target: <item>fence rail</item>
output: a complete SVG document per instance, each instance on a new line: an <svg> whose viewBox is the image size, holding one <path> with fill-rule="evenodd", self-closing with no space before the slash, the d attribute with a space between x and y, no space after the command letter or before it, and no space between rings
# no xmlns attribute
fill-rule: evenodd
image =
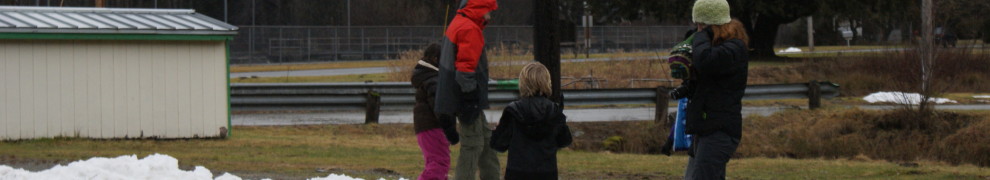
<svg viewBox="0 0 990 180"><path fill-rule="evenodd" d="M410 109L415 103L415 90L409 83L399 82L383 82L379 83L239 83L231 85L231 109L235 111L274 111L297 110L353 110L368 109L373 106L383 109ZM650 88L606 89L561 90L564 96L564 104L571 105L649 104L653 103L657 104L658 117L666 117L667 103L657 103L672 101L666 97L667 87ZM809 106L816 109L819 98L831 98L839 95L839 86L829 82L813 82L807 83L756 85L747 86L743 99L748 100L771 99L809 99ZM504 106L514 100L518 99L518 90L500 89L490 84L489 99L493 106Z"/></svg>

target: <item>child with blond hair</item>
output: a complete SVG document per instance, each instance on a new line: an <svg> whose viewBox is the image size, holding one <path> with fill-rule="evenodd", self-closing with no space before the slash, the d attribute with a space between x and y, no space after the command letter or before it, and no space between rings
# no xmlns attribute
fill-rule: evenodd
<svg viewBox="0 0 990 180"><path fill-rule="evenodd" d="M571 144L572 140L571 134L566 123L566 117L563 113L560 105L548 99L551 94L551 80L547 68L541 64L531 63L522 68L519 77L519 87L520 99L509 104L504 110L498 125L493 133L490 146L498 152L508 152L508 157L504 179L558 179L556 154L558 150Z"/></svg>

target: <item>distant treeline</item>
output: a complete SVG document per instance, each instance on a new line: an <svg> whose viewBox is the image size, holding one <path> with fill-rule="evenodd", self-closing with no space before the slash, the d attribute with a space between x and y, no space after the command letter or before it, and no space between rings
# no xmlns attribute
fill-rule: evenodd
<svg viewBox="0 0 990 180"><path fill-rule="evenodd" d="M199 12L222 20L226 17L229 23L238 25L342 26L346 25L363 26L443 25L445 20L452 16L458 0L227 0L227 13L223 12L225 0L104 0L107 7L150 8L172 8L195 9ZM901 31L902 40L910 40L920 27L920 0L879 0L861 1L839 0L727 0L732 7L732 15L742 21L753 40L750 45L760 56L771 55L779 25L796 22L809 16L814 16L815 39L818 44L845 44L838 28L862 29L862 33L855 31L853 42L859 44L886 43L897 29ZM690 25L692 0L559 0L561 17L564 25L580 25L582 15L591 14L595 17L595 25ZM990 0L937 0L935 4L935 25L963 39L978 38L990 32L990 18L983 18L984 13L990 9ZM492 25L532 25L532 0L499 0L499 9L493 13ZM0 5L94 7L97 0L4 0Z"/></svg>

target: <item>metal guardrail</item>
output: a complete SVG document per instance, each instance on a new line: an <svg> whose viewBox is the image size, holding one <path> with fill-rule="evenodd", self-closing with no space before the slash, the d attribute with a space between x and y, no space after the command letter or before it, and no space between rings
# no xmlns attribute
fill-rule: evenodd
<svg viewBox="0 0 990 180"><path fill-rule="evenodd" d="M415 104L415 90L408 82L380 82L376 83L273 83L254 84L242 83L231 84L231 108L235 111L268 111L291 110L356 110L368 108L370 102L377 101L382 109L409 109ZM563 90L564 100L565 105L600 105L623 104L649 104L661 101L669 101L666 94L666 87L652 88L606 89ZM829 82L814 82L810 83L756 85L747 86L743 100L775 99L811 99L809 105L815 109L815 99L835 97L839 95L839 86ZM504 106L518 98L518 90L498 89L495 84L490 84L489 99L493 106ZM377 95L381 99L370 100L371 94ZM667 103L660 103L663 107L665 112ZM817 84L817 88L810 85Z"/></svg>

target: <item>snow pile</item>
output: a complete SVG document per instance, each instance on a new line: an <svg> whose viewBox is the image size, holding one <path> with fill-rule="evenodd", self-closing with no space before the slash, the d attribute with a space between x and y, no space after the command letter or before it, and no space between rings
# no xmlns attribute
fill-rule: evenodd
<svg viewBox="0 0 990 180"><path fill-rule="evenodd" d="M982 99L990 99L990 95L977 95L973 96L973 98Z"/></svg>
<svg viewBox="0 0 990 180"><path fill-rule="evenodd" d="M178 168L178 160L170 156L158 154L154 154L148 156L143 159L139 159L134 155L122 156L115 158L107 158L99 157L93 158L83 161L76 161L64 166L59 165L47 170L36 172L31 172L21 169L14 169L8 166L0 166L0 179L113 179L212 179L213 175L209 170L201 166L197 166L191 171L183 171Z"/></svg>
<svg viewBox="0 0 990 180"><path fill-rule="evenodd" d="M107 158L99 157L73 162L65 166L59 165L49 169L37 172L32 172L21 169L17 169L4 165L0 165L0 179L7 180L57 179L64 180L79 179L102 180L159 179L207 180L213 179L213 175L211 171L201 166L197 166L191 171L186 171L179 169L178 160L168 155L157 154L153 154L139 160L135 155L120 156L115 158ZM343 175L331 174L326 177L321 177L311 178L311 180L364 180L359 178L354 178ZM242 178L225 172L222 176L217 176L215 180L241 180Z"/></svg>
<svg viewBox="0 0 990 180"><path fill-rule="evenodd" d="M794 47L789 47L789 48L778 51L781 53L797 53L802 52L802 50L798 48Z"/></svg>
<svg viewBox="0 0 990 180"><path fill-rule="evenodd" d="M877 92L869 95L863 98L866 102L873 103L884 102L900 104L910 104L915 105L920 104L922 97L920 94L916 93L889 92ZM929 98L930 101L937 104L952 103L958 103L957 101L949 99L943 98Z"/></svg>

